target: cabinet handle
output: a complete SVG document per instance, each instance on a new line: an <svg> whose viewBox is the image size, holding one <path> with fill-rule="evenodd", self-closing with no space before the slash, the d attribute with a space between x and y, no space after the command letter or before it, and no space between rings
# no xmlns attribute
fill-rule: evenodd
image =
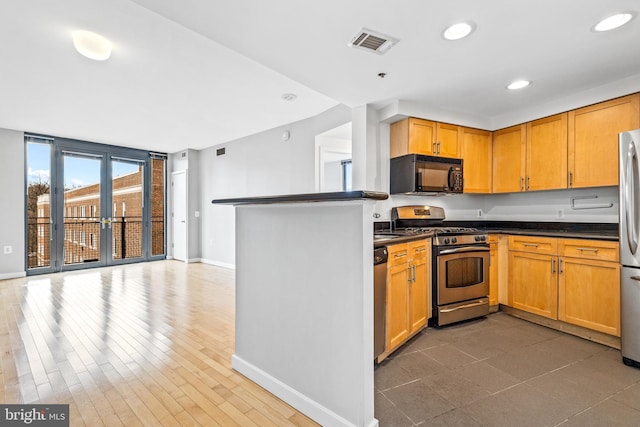
<svg viewBox="0 0 640 427"><path fill-rule="evenodd" d="M526 190L528 191L530 187L529 184L530 177L528 175L526 178Z"/></svg>
<svg viewBox="0 0 640 427"><path fill-rule="evenodd" d="M563 260L561 259L559 259L559 273L561 273L562 275L563 271L563 266L562 268Z"/></svg>
<svg viewBox="0 0 640 427"><path fill-rule="evenodd" d="M423 247L419 247L421 248L417 248L415 251L416 253L420 253L425 251L427 249Z"/></svg>
<svg viewBox="0 0 640 427"><path fill-rule="evenodd" d="M408 254L405 252L400 253L394 254L394 258L398 259L399 258L405 257Z"/></svg>
<svg viewBox="0 0 640 427"><path fill-rule="evenodd" d="M413 280L412 275L412 266L409 266L407 267L408 271L408 281L410 284Z"/></svg>
<svg viewBox="0 0 640 427"><path fill-rule="evenodd" d="M521 176L520 179L520 191L524 191L524 177Z"/></svg>
<svg viewBox="0 0 640 427"><path fill-rule="evenodd" d="M416 267L414 264L413 269L413 282L417 281L416 280Z"/></svg>
<svg viewBox="0 0 640 427"><path fill-rule="evenodd" d="M597 248L584 248L578 247L580 248L576 248L576 250L581 251L587 251L596 253L600 250Z"/></svg>
<svg viewBox="0 0 640 427"><path fill-rule="evenodd" d="M571 188L572 186L572 172L568 172L568 187Z"/></svg>
<svg viewBox="0 0 640 427"><path fill-rule="evenodd" d="M552 273L555 273L555 260L553 257L552 260L550 261L552 261L551 265L552 269Z"/></svg>
<svg viewBox="0 0 640 427"><path fill-rule="evenodd" d="M537 248L539 246L538 244L530 243L523 243L523 246L529 247L533 247Z"/></svg>
<svg viewBox="0 0 640 427"><path fill-rule="evenodd" d="M441 142L438 142L437 144L438 154L442 153L441 152Z"/></svg>
<svg viewBox="0 0 640 427"><path fill-rule="evenodd" d="M437 146L436 142L433 142L432 145L432 151L434 155L437 154Z"/></svg>

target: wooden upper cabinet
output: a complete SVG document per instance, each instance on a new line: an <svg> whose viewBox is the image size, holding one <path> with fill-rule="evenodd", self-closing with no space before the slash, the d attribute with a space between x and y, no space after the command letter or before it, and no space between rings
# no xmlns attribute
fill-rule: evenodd
<svg viewBox="0 0 640 427"><path fill-rule="evenodd" d="M640 94L636 93L632 95L570 111L568 117L568 156L569 186L573 188L618 185L618 133L640 127Z"/></svg>
<svg viewBox="0 0 640 427"><path fill-rule="evenodd" d="M459 150L460 126L453 125L415 118L408 118L391 124L390 131L390 157L393 158L408 154L432 155L459 158Z"/></svg>
<svg viewBox="0 0 640 427"><path fill-rule="evenodd" d="M491 193L492 187L492 139L491 132L487 131L469 128L461 128L460 131L461 136L460 153L463 160L464 174L464 193Z"/></svg>
<svg viewBox="0 0 640 427"><path fill-rule="evenodd" d="M567 131L568 113L563 113L527 123L527 152L526 156L527 162L525 185L525 190L543 190L567 188L568 177L567 172Z"/></svg>
<svg viewBox="0 0 640 427"><path fill-rule="evenodd" d="M523 124L503 129L493 132L493 150L492 187L493 193L518 192L524 190L526 142L526 125ZM466 169L467 165L465 162L464 166L466 175Z"/></svg>
<svg viewBox="0 0 640 427"><path fill-rule="evenodd" d="M436 122L414 118L408 118L391 124L390 129L390 157L393 158L408 154L434 155L436 135Z"/></svg>
<svg viewBox="0 0 640 427"><path fill-rule="evenodd" d="M444 157L459 158L459 151L460 128L459 126L438 122L437 124L435 152L434 154L438 156Z"/></svg>

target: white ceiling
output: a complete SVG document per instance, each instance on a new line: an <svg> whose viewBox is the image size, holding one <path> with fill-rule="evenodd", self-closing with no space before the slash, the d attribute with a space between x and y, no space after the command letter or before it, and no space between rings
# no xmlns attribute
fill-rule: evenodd
<svg viewBox="0 0 640 427"><path fill-rule="evenodd" d="M640 12L639 0L502 0L400 1L364 0L311 2L296 0L180 0L3 0L0 16L0 127L170 152L188 148L205 148L319 114L337 104L384 106L397 100L442 110L461 117L474 117L492 127L518 112L531 111L565 98L617 82L613 95L640 90L640 16L628 25L608 33L594 33L589 29L600 19L618 11ZM92 62L73 50L70 34L75 29L93 30L114 42L113 56L106 62ZM383 56L346 47L348 42L363 26L397 38L401 41ZM455 42L445 41L440 35L445 26L463 20L473 20L478 27L471 37ZM506 84L517 78L531 79L534 84L519 93L505 90ZM283 93L297 93L297 100L287 103L280 98ZM383 80L376 75L381 72L388 73Z"/></svg>

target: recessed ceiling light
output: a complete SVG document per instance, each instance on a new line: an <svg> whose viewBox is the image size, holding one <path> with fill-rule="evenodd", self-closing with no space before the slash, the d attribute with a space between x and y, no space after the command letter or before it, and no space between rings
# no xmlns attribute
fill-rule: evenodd
<svg viewBox="0 0 640 427"><path fill-rule="evenodd" d="M593 31L600 32L609 31L620 27L624 25L630 21L633 17L633 13L620 13L608 17L604 19L599 22L593 27Z"/></svg>
<svg viewBox="0 0 640 427"><path fill-rule="evenodd" d="M518 80L511 83L507 86L507 89L511 90L515 90L524 88L530 85L531 82L526 80Z"/></svg>
<svg viewBox="0 0 640 427"><path fill-rule="evenodd" d="M450 40L458 40L468 36L474 29L475 25L471 22L463 22L461 23L454 24L445 29L442 35L445 39Z"/></svg>
<svg viewBox="0 0 640 427"><path fill-rule="evenodd" d="M296 98L297 100L297 95L292 93L286 93L281 96L281 98L282 100L287 101L294 101Z"/></svg>
<svg viewBox="0 0 640 427"><path fill-rule="evenodd" d="M112 44L107 38L92 32L80 30L82 31L74 31L72 35L74 46L79 53L88 58L95 60L102 61L107 59L110 57L112 49Z"/></svg>

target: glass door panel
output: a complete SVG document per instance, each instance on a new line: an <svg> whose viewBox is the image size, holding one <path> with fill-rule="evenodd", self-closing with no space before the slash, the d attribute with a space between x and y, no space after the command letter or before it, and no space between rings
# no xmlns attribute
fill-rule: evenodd
<svg viewBox="0 0 640 427"><path fill-rule="evenodd" d="M27 217L27 269L46 269L51 267L52 255L52 213L50 193L51 183L51 144L28 141L27 146Z"/></svg>
<svg viewBox="0 0 640 427"><path fill-rule="evenodd" d="M101 244L105 227L109 223L101 222L102 180L102 156L96 156L63 152L64 195L63 200L63 265L74 265L92 263L99 263L103 261Z"/></svg>
<svg viewBox="0 0 640 427"><path fill-rule="evenodd" d="M144 256L144 224L143 220L144 210L144 162L140 161L112 158L111 163L111 203L112 207L111 230L111 255L113 260L121 260L139 258Z"/></svg>

